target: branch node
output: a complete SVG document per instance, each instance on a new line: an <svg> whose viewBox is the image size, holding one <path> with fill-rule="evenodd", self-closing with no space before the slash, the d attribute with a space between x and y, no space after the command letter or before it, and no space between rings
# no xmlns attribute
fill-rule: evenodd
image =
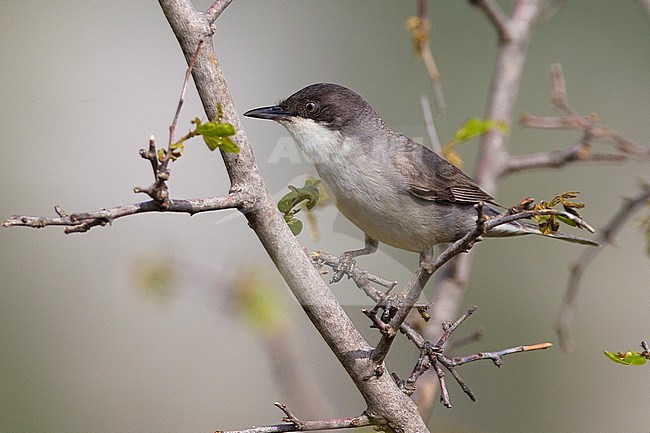
<svg viewBox="0 0 650 433"><path fill-rule="evenodd" d="M294 425L295 429L301 430L305 424L301 420L294 415L287 407L287 405L279 402L275 402L274 405L284 412L285 416L282 420L284 422L288 422Z"/></svg>

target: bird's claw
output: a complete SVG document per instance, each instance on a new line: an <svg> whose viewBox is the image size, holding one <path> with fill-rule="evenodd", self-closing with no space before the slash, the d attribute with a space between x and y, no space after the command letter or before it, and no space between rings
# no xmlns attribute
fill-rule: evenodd
<svg viewBox="0 0 650 433"><path fill-rule="evenodd" d="M353 255L348 252L341 254L338 264L335 269L335 272L329 284L337 283L349 272L353 270L355 263Z"/></svg>

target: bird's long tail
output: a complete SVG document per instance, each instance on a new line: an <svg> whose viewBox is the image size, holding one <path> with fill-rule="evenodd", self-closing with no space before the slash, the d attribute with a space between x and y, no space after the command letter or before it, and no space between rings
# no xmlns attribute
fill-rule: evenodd
<svg viewBox="0 0 650 433"><path fill-rule="evenodd" d="M495 227L487 233L487 236L501 237L518 236L532 234L548 237L574 243L598 247L601 245L597 242L584 238L559 232L544 234L540 231L538 226L532 222L524 220L518 220Z"/></svg>

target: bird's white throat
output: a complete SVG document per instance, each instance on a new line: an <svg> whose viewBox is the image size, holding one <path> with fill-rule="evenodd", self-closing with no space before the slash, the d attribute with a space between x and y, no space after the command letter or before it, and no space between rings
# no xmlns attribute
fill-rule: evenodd
<svg viewBox="0 0 650 433"><path fill-rule="evenodd" d="M310 119L295 116L289 121L279 121L289 132L308 158L315 164L319 164L331 160L333 156L341 154L344 140L342 134L338 131L334 131Z"/></svg>

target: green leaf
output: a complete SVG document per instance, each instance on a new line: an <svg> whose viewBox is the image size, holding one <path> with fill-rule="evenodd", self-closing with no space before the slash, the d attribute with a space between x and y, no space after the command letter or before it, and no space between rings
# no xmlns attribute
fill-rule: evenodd
<svg viewBox="0 0 650 433"><path fill-rule="evenodd" d="M573 227L577 227L577 225L574 221L567 218L561 215L556 215L555 217L560 221L568 225ZM568 213L572 213L574 212L570 212Z"/></svg>
<svg viewBox="0 0 650 433"><path fill-rule="evenodd" d="M299 234L302 230L303 226L302 222L293 216L300 211L299 205L304 202L304 206L307 210L311 210L318 202L320 195L318 187L320 180L306 179L303 187L299 188L292 185L287 186L291 190L281 198L278 203L278 210L284 214L285 220L294 234L295 235Z"/></svg>
<svg viewBox="0 0 650 433"><path fill-rule="evenodd" d="M626 365L630 365L637 366L645 364L648 360L645 355L634 351L627 352L624 354L621 352L616 353L605 351L604 350L604 354L611 360L616 363Z"/></svg>
<svg viewBox="0 0 650 433"><path fill-rule="evenodd" d="M286 219L287 224L289 227L294 236L296 236L301 233L303 226L303 225L302 221L297 219L293 217L288 218L290 219Z"/></svg>
<svg viewBox="0 0 650 433"><path fill-rule="evenodd" d="M491 119L482 119L474 117L465 121L465 122L455 134L455 141L467 141L476 136L485 134L490 130L496 128L505 133L508 132L507 126L502 122L495 121Z"/></svg>
<svg viewBox="0 0 650 433"><path fill-rule="evenodd" d="M287 214L295 207L302 202L305 201L305 207L308 209L312 209L318 202L320 194L318 187L320 180L312 181L314 180L306 180L304 187L298 188L292 185L288 185L291 191L283 196L278 203L278 209L283 213Z"/></svg>
<svg viewBox="0 0 650 433"><path fill-rule="evenodd" d="M157 150L157 158L159 162L163 162L167 154L167 150L165 148L161 148Z"/></svg>
<svg viewBox="0 0 650 433"><path fill-rule="evenodd" d="M229 137L236 133L234 126L228 123L217 123L211 122L205 123L201 123L199 119L195 118L193 122L196 124L196 133L201 135L209 149L213 151L218 148L226 152L233 153L239 153L239 148Z"/></svg>
<svg viewBox="0 0 650 433"><path fill-rule="evenodd" d="M205 137L225 137L234 135L236 131L235 130L234 126L228 123L216 123L211 122L203 124L197 124L196 128L196 132Z"/></svg>
<svg viewBox="0 0 650 433"><path fill-rule="evenodd" d="M292 190L281 198L278 203L278 210L283 213L290 211L293 206L292 205L298 196L297 192Z"/></svg>
<svg viewBox="0 0 650 433"><path fill-rule="evenodd" d="M184 150L184 148L183 141L179 141L179 142L171 144L170 147L170 157L172 160L176 160L177 158L181 157Z"/></svg>
<svg viewBox="0 0 650 433"><path fill-rule="evenodd" d="M579 195L579 191L568 191L554 197L548 202L543 200L539 202L539 204L534 205L533 209L536 210L551 209L561 204L565 212L566 212L579 218L582 218L576 209L580 209L585 207L585 204L571 201L568 199L573 199ZM539 225L540 231L544 234L557 232L560 228L560 222L574 227L578 226L575 222L562 215L541 215L533 217Z"/></svg>
<svg viewBox="0 0 650 433"><path fill-rule="evenodd" d="M219 148L225 152L234 153L239 153L239 148L230 138L226 137L221 137L203 136L204 141L210 150L213 151Z"/></svg>

